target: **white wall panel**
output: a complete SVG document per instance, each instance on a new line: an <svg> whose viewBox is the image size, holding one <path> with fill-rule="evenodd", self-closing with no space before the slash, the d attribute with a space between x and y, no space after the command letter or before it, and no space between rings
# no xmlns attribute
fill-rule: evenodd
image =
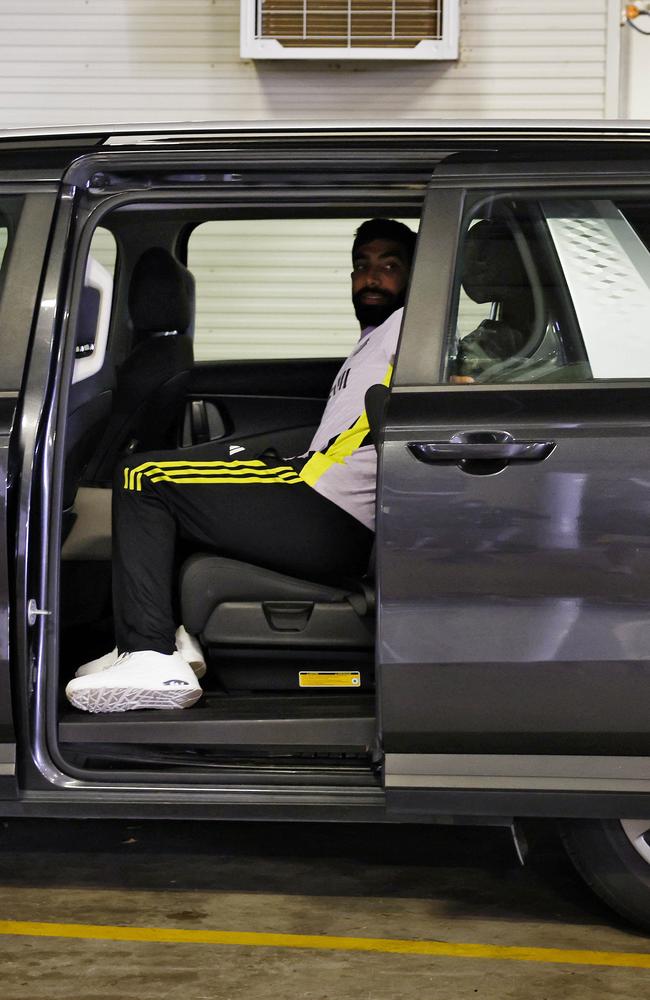
<svg viewBox="0 0 650 1000"><path fill-rule="evenodd" d="M219 119L343 118L348 119L482 117L601 117L605 114L608 49L608 19L612 0L541 0L535 5L517 0L461 0L461 56L457 62L427 63L346 63L242 61L239 57L239 0L63 0L0 0L0 127L48 124Z"/></svg>

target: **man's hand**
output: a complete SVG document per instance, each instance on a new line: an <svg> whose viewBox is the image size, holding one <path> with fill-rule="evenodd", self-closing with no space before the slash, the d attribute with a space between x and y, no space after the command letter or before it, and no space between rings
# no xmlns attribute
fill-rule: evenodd
<svg viewBox="0 0 650 1000"><path fill-rule="evenodd" d="M449 382L456 385L463 384L471 384L475 383L475 379L470 376L457 375L453 375L449 377Z"/></svg>

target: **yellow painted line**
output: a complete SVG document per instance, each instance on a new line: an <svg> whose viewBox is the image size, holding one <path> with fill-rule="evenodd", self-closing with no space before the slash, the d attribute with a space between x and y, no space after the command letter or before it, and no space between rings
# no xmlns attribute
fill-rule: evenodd
<svg viewBox="0 0 650 1000"><path fill-rule="evenodd" d="M650 953L635 953L532 947L523 947L397 939L338 937L334 936L198 930L152 927L136 927L0 920L0 935L117 941L224 945L228 946L302 949L359 952L368 952L438 957L517 961L571 965L607 966L650 969Z"/></svg>

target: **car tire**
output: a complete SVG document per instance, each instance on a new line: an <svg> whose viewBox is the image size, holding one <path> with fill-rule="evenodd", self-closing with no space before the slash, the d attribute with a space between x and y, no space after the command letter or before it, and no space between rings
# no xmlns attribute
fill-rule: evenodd
<svg viewBox="0 0 650 1000"><path fill-rule="evenodd" d="M586 820L564 821L560 828L562 840L569 856L579 873L597 895L627 920L650 931L650 820Z"/></svg>

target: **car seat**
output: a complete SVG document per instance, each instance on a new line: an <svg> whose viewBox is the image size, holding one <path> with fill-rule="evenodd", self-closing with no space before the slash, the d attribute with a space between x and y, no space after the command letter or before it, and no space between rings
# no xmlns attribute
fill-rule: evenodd
<svg viewBox="0 0 650 1000"><path fill-rule="evenodd" d="M199 552L187 560L181 569L180 598L183 624L190 633L199 637L209 654L211 664L221 684L229 691L294 690L300 688L300 672L312 670L325 675L331 672L359 671L358 691L372 687L374 678L374 614L373 555L364 578L335 581L329 585L300 579L236 560ZM384 408L389 392L385 385L370 387L366 395L366 407L372 440L376 448Z"/></svg>
<svg viewBox="0 0 650 1000"><path fill-rule="evenodd" d="M501 380L569 383L592 379L591 369L578 333L572 351L566 351L570 340L557 324L564 310L559 306L554 282L542 284L533 235L520 231L521 241L503 218L479 221L467 233L463 257L462 284L467 295L478 304L493 303L493 314L459 342L454 374L470 376L481 381Z"/></svg>
<svg viewBox="0 0 650 1000"><path fill-rule="evenodd" d="M500 220L481 220L468 231L464 247L462 277L462 286L468 297L478 304L494 303L497 314L494 318L484 319L474 331L462 339L459 346L457 374L477 377L492 364L518 357L526 352L535 325L535 300L531 282L512 232L506 223Z"/></svg>
<svg viewBox="0 0 650 1000"><path fill-rule="evenodd" d="M174 436L181 418L193 362L194 279L189 271L165 249L155 246L144 252L134 267L128 292L128 305L133 334L131 351L118 370L113 407L108 425L87 471L86 480L96 483L110 482L118 458L131 453L175 446Z"/></svg>

